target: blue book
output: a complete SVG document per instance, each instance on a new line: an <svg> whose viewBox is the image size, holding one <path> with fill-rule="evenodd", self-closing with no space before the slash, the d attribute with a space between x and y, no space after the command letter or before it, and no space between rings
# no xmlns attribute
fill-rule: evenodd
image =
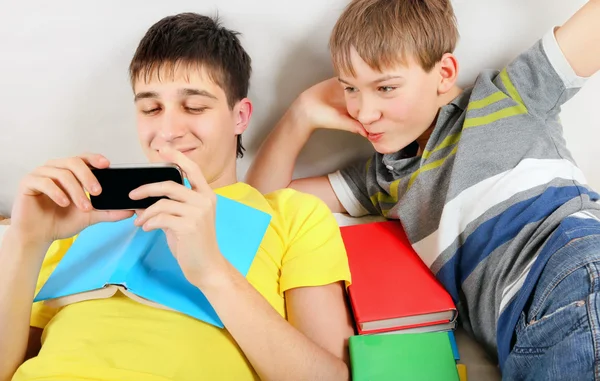
<svg viewBox="0 0 600 381"><path fill-rule="evenodd" d="M133 224L135 216L122 221L99 223L83 230L79 235L35 298L34 302L43 301L55 307L85 300L109 297L119 290L134 300L160 308L176 311L221 328L223 324L203 293L196 287L188 282L167 244L166 237L162 230L146 232ZM271 215L233 200L217 195L216 214L216 230L217 242L222 254L242 275L246 276L270 222Z"/></svg>
<svg viewBox="0 0 600 381"><path fill-rule="evenodd" d="M454 357L456 361L460 360L458 349L453 331L448 331L448 334L452 350L453 354Z"/></svg>

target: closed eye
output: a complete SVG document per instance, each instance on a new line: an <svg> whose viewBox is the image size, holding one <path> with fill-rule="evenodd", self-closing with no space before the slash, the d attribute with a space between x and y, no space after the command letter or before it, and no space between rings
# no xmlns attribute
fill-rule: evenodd
<svg viewBox="0 0 600 381"><path fill-rule="evenodd" d="M151 115L158 112L159 110L160 112L160 108L155 108L147 110L142 110L142 113L146 115Z"/></svg>
<svg viewBox="0 0 600 381"><path fill-rule="evenodd" d="M194 113L200 113L204 112L207 108L208 107L185 107L186 111L188 111Z"/></svg>

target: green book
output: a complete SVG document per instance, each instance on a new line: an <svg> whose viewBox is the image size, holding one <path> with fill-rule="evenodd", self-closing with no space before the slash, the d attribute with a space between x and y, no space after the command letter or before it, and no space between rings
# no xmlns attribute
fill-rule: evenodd
<svg viewBox="0 0 600 381"><path fill-rule="evenodd" d="M352 376L353 381L384 381L388 380L433 381L459 381L459 378L451 345L447 332L434 332L432 333L366 335L352 336L349 340L349 349L351 358Z"/></svg>

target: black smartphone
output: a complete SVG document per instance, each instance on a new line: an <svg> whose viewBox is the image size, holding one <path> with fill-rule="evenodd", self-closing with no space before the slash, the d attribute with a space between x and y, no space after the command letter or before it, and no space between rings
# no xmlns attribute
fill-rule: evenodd
<svg viewBox="0 0 600 381"><path fill-rule="evenodd" d="M145 209L164 197L150 197L139 200L133 200L129 198L129 193L133 190L143 185L156 182L173 181L180 184L184 184L182 172L178 166L174 164L165 163L151 164L117 165L102 169L91 168L92 172L97 179L102 189L102 193L96 196L90 195L90 200L94 209L101 210L126 210Z"/></svg>

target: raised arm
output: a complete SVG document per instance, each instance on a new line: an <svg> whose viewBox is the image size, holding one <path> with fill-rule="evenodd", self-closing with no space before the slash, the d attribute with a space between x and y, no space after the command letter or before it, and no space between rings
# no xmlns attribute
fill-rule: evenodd
<svg viewBox="0 0 600 381"><path fill-rule="evenodd" d="M345 212L344 208L339 201L334 192L327 176L321 176L292 180L294 168L299 154L311 135L312 131L304 125L302 120L294 115L294 110L289 110L280 121L264 142L261 147L247 174L247 182L263 193L266 194L282 188L291 188L317 196L326 203L333 212Z"/></svg>
<svg viewBox="0 0 600 381"><path fill-rule="evenodd" d="M361 134L365 131L358 122L348 116L345 106L343 91L336 79L331 79L320 83L307 90L295 101L263 143L248 172L246 180L249 184L266 194L275 190L288 187L317 196L326 203L333 212L346 212L336 196L327 177L323 176L293 180L293 173L297 158L303 148L316 128L339 129Z"/></svg>
<svg viewBox="0 0 600 381"><path fill-rule="evenodd" d="M600 0L590 0L562 26L555 31L555 36L560 47L567 60L577 75L583 77L588 77L596 73L600 68Z"/></svg>

